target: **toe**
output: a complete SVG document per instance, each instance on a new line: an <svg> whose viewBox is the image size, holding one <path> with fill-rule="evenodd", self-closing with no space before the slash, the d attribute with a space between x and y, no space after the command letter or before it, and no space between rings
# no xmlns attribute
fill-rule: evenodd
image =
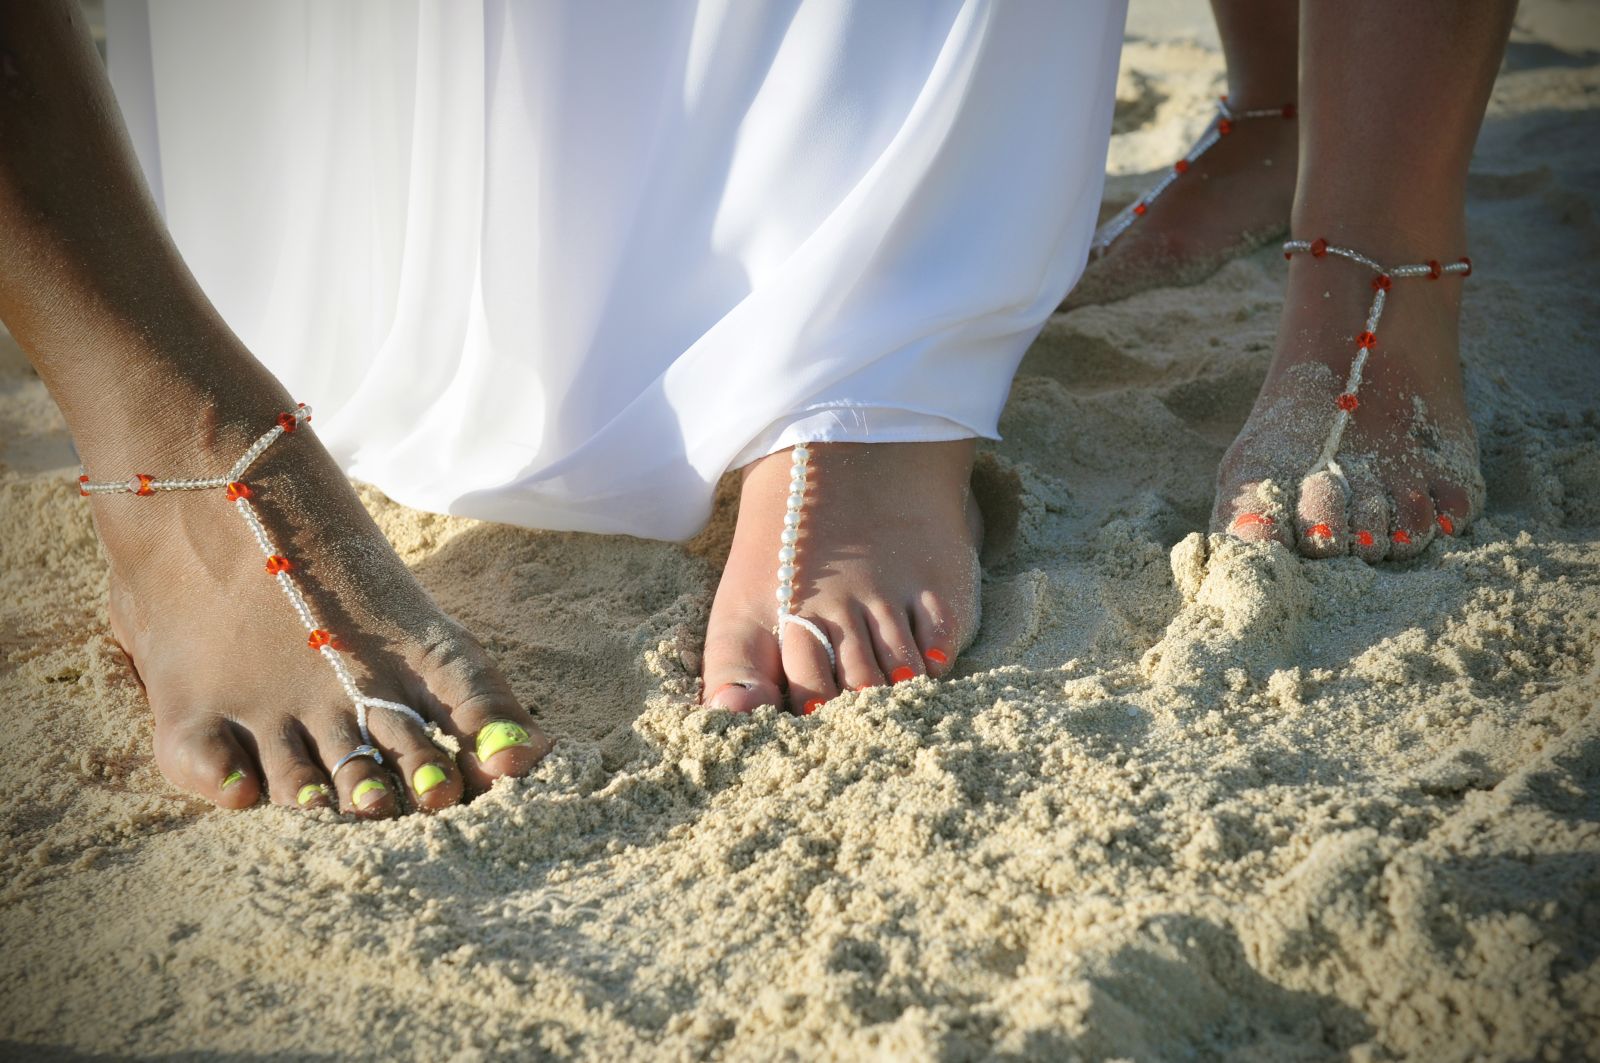
<svg viewBox="0 0 1600 1063"><path fill-rule="evenodd" d="M826 644L804 625L799 623L786 623L781 648L781 660L787 682L789 707L794 713L806 715L837 696L839 691L835 662L829 657L828 647L837 647L843 640L845 632L839 625L825 619L806 617L827 638Z"/></svg>
<svg viewBox="0 0 1600 1063"><path fill-rule="evenodd" d="M1293 530L1288 524L1282 503L1269 480L1249 480L1235 485L1219 489L1212 519L1213 532L1229 534L1247 542L1277 541L1287 546L1293 546Z"/></svg>
<svg viewBox="0 0 1600 1063"><path fill-rule="evenodd" d="M1418 556L1427 546L1436 532L1435 513L1431 496L1421 489L1413 488L1396 494L1394 498L1394 524L1390 536L1389 559L1403 560Z"/></svg>
<svg viewBox="0 0 1600 1063"><path fill-rule="evenodd" d="M879 665L875 648L865 620L858 610L843 629L840 638L836 644L839 666L839 684L842 689L861 690L871 687L885 685L887 680Z"/></svg>
<svg viewBox="0 0 1600 1063"><path fill-rule="evenodd" d="M457 764L467 787L475 792L488 788L498 777L526 775L553 747L511 690L507 681L472 639L461 631L453 631L431 643L418 670L426 685L424 706L428 714L461 745Z"/></svg>
<svg viewBox="0 0 1600 1063"><path fill-rule="evenodd" d="M430 740L425 732L413 721L394 712L374 708L369 719L369 727L389 766L407 790L406 799L418 808L426 810L438 809L457 803L464 793L464 785L454 760Z"/></svg>
<svg viewBox="0 0 1600 1063"><path fill-rule="evenodd" d="M1389 500L1379 481L1357 469L1350 474L1351 489L1349 550L1355 556L1370 563L1379 562L1387 556L1391 543L1391 521Z"/></svg>
<svg viewBox="0 0 1600 1063"><path fill-rule="evenodd" d="M185 714L186 722L169 727L158 727L155 745L158 765L171 782L224 808L240 809L252 806L262 794L262 781L257 769L234 733L230 722L217 714Z"/></svg>
<svg viewBox="0 0 1600 1063"><path fill-rule="evenodd" d="M339 763L346 755L365 743L347 706L340 706L307 722L308 734L315 756L333 783L341 810L370 818L393 816L400 808L392 777L385 768L370 757L363 756Z"/></svg>
<svg viewBox="0 0 1600 1063"><path fill-rule="evenodd" d="M947 674L953 665L957 650L954 628L948 619L951 614L933 595L925 593L911 603L908 610L913 636L925 663L926 674L936 678Z"/></svg>
<svg viewBox="0 0 1600 1063"><path fill-rule="evenodd" d="M927 674L923 658L912 632L910 620L905 611L880 602L868 606L865 612L868 630L872 637L880 668L893 685Z"/></svg>
<svg viewBox="0 0 1600 1063"><path fill-rule="evenodd" d="M298 728L292 725L285 727L282 733L260 743L260 757L267 784L267 792L273 803L281 806L304 809L332 807L335 795L325 772L310 753Z"/></svg>
<svg viewBox="0 0 1600 1063"><path fill-rule="evenodd" d="M1343 555L1347 551L1348 534L1346 512L1346 490L1342 479L1325 470L1307 477L1302 481L1297 506L1298 548L1303 555L1313 558L1324 558Z"/></svg>
<svg viewBox="0 0 1600 1063"><path fill-rule="evenodd" d="M707 633L703 674L703 704L739 713L748 713L763 705L782 706L783 700L779 682L782 674L777 642L769 627L752 617L724 621L715 611Z"/></svg>
<svg viewBox="0 0 1600 1063"><path fill-rule="evenodd" d="M1462 533L1470 523L1472 515L1471 499L1467 490L1456 485L1435 484L1432 491L1435 513L1435 526L1442 535L1453 536Z"/></svg>

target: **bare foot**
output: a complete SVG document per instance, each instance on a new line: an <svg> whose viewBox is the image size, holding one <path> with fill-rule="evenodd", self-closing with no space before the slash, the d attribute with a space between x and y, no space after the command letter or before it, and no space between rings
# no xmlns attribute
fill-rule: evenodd
<svg viewBox="0 0 1600 1063"><path fill-rule="evenodd" d="M279 438L245 476L259 513L324 625L338 635L364 693L410 705L461 743L453 759L412 722L388 710L372 709L368 725L386 764L360 757L334 773L336 762L362 742L353 707L263 563L262 554L221 490L93 496L94 516L110 562L110 613L113 633L133 662L154 711L156 761L171 782L226 808L245 808L264 796L289 807L338 807L367 816L444 807L506 775L525 774L550 747L476 642L432 602L394 552L311 430L304 428ZM105 409L103 424L124 424L123 431L80 432L80 446L97 481L144 473L179 477L220 475L288 408L288 397L257 366L229 364L228 408L171 384L166 402L144 405L144 415Z"/></svg>
<svg viewBox="0 0 1600 1063"><path fill-rule="evenodd" d="M1119 300L1153 287L1190 285L1204 280L1228 261L1281 237L1287 230L1296 181L1297 122L1274 116L1236 120L1229 133L1190 165L1103 253L1093 258L1080 281L1063 304L1063 309Z"/></svg>
<svg viewBox="0 0 1600 1063"><path fill-rule="evenodd" d="M709 622L704 667L704 701L736 711L749 711L760 705L786 705L805 714L843 691L947 673L978 626L981 519L969 485L975 444L959 441L921 444L814 444L796 559L794 612L820 626L837 650L837 675L820 642L797 625L789 625L781 651L775 634L780 538L790 485L791 454L785 450L746 467L734 539Z"/></svg>
<svg viewBox="0 0 1600 1063"><path fill-rule="evenodd" d="M1394 279L1351 415L1336 455L1337 470L1306 476L1316 465L1333 426L1372 298L1375 273L1337 257L1296 254L1289 268L1289 287L1274 361L1250 417L1221 463L1212 526L1248 540L1276 539L1312 558L1352 554L1370 561L1410 558L1424 550L1436 533L1460 533L1481 510L1484 494L1475 431L1466 411L1458 349L1461 277Z"/></svg>

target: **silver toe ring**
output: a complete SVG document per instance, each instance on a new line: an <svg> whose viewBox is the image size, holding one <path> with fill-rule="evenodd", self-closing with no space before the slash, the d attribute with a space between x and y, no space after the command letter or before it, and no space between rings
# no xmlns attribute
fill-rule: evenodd
<svg viewBox="0 0 1600 1063"><path fill-rule="evenodd" d="M379 765L383 764L383 756L374 746L363 744L356 747L340 759L335 765L330 773L330 777L336 776L341 769L353 760L360 758L369 758Z"/></svg>

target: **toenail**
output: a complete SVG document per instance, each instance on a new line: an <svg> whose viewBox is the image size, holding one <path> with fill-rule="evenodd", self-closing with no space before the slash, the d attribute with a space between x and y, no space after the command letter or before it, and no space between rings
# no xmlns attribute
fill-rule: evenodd
<svg viewBox="0 0 1600 1063"><path fill-rule="evenodd" d="M477 734L475 748L477 758L481 763L502 750L515 746L532 746L527 731L519 725L510 721L500 720L485 725Z"/></svg>
<svg viewBox="0 0 1600 1063"><path fill-rule="evenodd" d="M1372 547L1375 542L1374 537L1370 531L1365 530L1357 531L1356 538L1357 543L1362 547Z"/></svg>
<svg viewBox="0 0 1600 1063"><path fill-rule="evenodd" d="M241 770L234 770L227 775L221 782L220 789L224 791L228 790L242 781L246 774Z"/></svg>
<svg viewBox="0 0 1600 1063"><path fill-rule="evenodd" d="M1410 535L1403 529L1394 531L1391 537L1396 544L1409 545L1412 541Z"/></svg>
<svg viewBox="0 0 1600 1063"><path fill-rule="evenodd" d="M312 783L301 787L297 794L297 804L303 807L319 799L328 799L332 793L326 784Z"/></svg>
<svg viewBox="0 0 1600 1063"><path fill-rule="evenodd" d="M928 650L925 655L928 660L941 665L946 664L949 658L945 652L937 648L933 648Z"/></svg>
<svg viewBox="0 0 1600 1063"><path fill-rule="evenodd" d="M387 789L384 783L376 779L366 779L357 784L352 793L352 799L355 805L360 808L369 808L381 801Z"/></svg>
<svg viewBox="0 0 1600 1063"><path fill-rule="evenodd" d="M1307 534L1311 537L1316 538L1332 538L1332 532L1330 526L1324 523L1319 523L1310 527Z"/></svg>
<svg viewBox="0 0 1600 1063"><path fill-rule="evenodd" d="M1452 520L1449 516L1441 514L1437 518L1438 527L1447 535L1454 535L1454 525Z"/></svg>
<svg viewBox="0 0 1600 1063"><path fill-rule="evenodd" d="M825 699L819 698L815 698L806 702L802 709L801 715L808 715L825 704Z"/></svg>
<svg viewBox="0 0 1600 1063"><path fill-rule="evenodd" d="M418 769L413 776L413 786L418 795L424 795L434 788L446 781L446 773L436 764L426 764Z"/></svg>
<svg viewBox="0 0 1600 1063"><path fill-rule="evenodd" d="M916 673L908 666L901 666L893 670L890 676L891 682L897 684L914 678Z"/></svg>
<svg viewBox="0 0 1600 1063"><path fill-rule="evenodd" d="M1256 513L1242 513L1233 522L1234 527L1258 525L1269 527L1275 525L1275 520L1268 516Z"/></svg>

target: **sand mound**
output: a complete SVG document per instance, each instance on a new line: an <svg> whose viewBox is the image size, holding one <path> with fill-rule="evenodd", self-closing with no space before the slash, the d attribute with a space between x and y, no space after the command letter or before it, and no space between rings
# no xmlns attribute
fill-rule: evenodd
<svg viewBox="0 0 1600 1063"><path fill-rule="evenodd" d="M954 679L851 695L802 720L763 711L746 720L692 708L697 643L731 525L730 494L707 532L689 546L523 531L418 513L368 494L379 521L441 603L479 633L561 744L537 774L444 814L367 825L267 808L227 815L173 793L151 763L147 712L101 617L104 574L86 514L63 482L73 463L55 410L14 350L0 363L0 657L3 663L0 1033L12 1053L373 1055L465 1059L494 1055L700 1058L1569 1059L1600 1042L1600 547L1600 376L1594 357L1600 71L1595 56L1523 39L1500 83L1472 179L1475 272L1465 326L1472 407L1484 435L1490 511L1472 531L1400 566L1300 562L1280 550L1202 536L1214 468L1266 365L1282 270L1275 250L1232 263L1205 285L1058 316L1030 356L979 482L991 521L983 632ZM1129 50L1114 165L1132 173L1177 153L1219 82L1218 56L1196 43L1142 40Z"/></svg>

